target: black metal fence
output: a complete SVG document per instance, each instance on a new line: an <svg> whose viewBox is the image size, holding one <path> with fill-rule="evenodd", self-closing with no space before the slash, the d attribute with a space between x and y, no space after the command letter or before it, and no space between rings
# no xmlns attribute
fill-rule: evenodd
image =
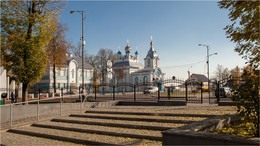
<svg viewBox="0 0 260 146"><path fill-rule="evenodd" d="M117 100L142 101L146 100L147 101L151 100L162 101L160 100L168 101L173 100L184 101L188 103L204 103L209 102L209 104L216 103L220 102L221 100L228 99L232 94L231 88L238 82L236 79L228 79L220 81L216 81L214 80L210 81L210 86L206 88L203 83L196 80L167 79L162 81L156 82L143 83L135 84L128 83L112 84L100 84L96 85L92 84L87 84L83 90L81 86L68 86L64 88L55 88L57 89L47 87L45 88L30 88L28 94L29 97L38 99L42 98L59 97L66 95L76 95L84 93L89 99L89 101L98 101ZM11 99L11 94L14 94L14 98L21 98L22 94L21 93L22 89L0 89L1 93L7 93L7 98ZM207 90L210 89L210 92ZM240 80L240 84L242 83Z"/></svg>

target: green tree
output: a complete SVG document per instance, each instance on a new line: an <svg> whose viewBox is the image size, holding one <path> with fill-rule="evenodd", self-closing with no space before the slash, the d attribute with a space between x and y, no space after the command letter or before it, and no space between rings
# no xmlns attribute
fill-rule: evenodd
<svg viewBox="0 0 260 146"><path fill-rule="evenodd" d="M47 47L47 54L49 59L50 65L52 65L53 76L54 84L54 93L56 93L56 69L58 68L60 70L62 66L66 63L66 54L67 54L69 49L72 48L70 43L66 41L66 38L65 33L68 29L60 23L57 23L56 31L53 36Z"/></svg>
<svg viewBox="0 0 260 146"><path fill-rule="evenodd" d="M59 16L60 8L59 2L55 1L41 0L31 0L9 1L5 0L1 2L1 7L2 11L1 20L1 49L3 60L5 68L13 73L16 79L23 84L22 92L23 91L22 99L24 102L27 101L28 95L28 90L31 85L40 80L43 75L44 75L47 63L46 46L49 42L53 35L55 31L57 21Z"/></svg>
<svg viewBox="0 0 260 146"><path fill-rule="evenodd" d="M242 119L246 122L253 122L254 124L254 134L259 137L259 90L259 80L260 82L259 74L259 70L251 69L249 68L251 67L246 67L248 68L245 68L241 77L241 81L240 81L239 85L234 86L232 89L238 93L232 96L232 100L235 102L238 109L238 112Z"/></svg>
<svg viewBox="0 0 260 146"><path fill-rule="evenodd" d="M251 66L255 68L259 66L260 59L259 48L259 18L260 2L257 0L246 1L232 0L223 0L219 2L218 1L218 6L222 9L228 9L229 13L229 18L232 22L232 24L225 27L224 30L226 30L227 38L231 38L231 41L237 44L235 48L235 51L239 53L247 62Z"/></svg>

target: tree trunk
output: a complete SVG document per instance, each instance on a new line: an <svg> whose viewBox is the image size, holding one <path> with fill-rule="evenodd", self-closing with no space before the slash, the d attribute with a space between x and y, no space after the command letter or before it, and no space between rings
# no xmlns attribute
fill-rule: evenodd
<svg viewBox="0 0 260 146"><path fill-rule="evenodd" d="M54 89L54 93L56 93L56 67L54 63L53 68L53 79L54 83L53 87Z"/></svg>
<svg viewBox="0 0 260 146"><path fill-rule="evenodd" d="M27 102L28 100L28 84L24 83L23 82L22 91L22 102ZM24 103L27 104L29 103Z"/></svg>

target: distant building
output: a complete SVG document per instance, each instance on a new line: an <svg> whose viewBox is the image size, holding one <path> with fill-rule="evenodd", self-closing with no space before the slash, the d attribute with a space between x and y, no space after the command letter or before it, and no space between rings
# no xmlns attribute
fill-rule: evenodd
<svg viewBox="0 0 260 146"><path fill-rule="evenodd" d="M61 67L61 69L56 68L56 88L67 88L71 86L80 87L78 86L82 85L82 61L81 57L75 56L71 55L73 54L68 54L66 59L67 59L66 63ZM52 65L47 67L46 72L44 78L43 76L39 83L35 84L40 88L53 88L54 85ZM84 64L84 82L85 86L88 84L93 84L93 70L94 68L86 62Z"/></svg>
<svg viewBox="0 0 260 146"><path fill-rule="evenodd" d="M16 84L14 80L10 81L10 79L7 75L7 71L5 70L3 66L0 66L0 99L2 99L1 97L2 93L7 93L7 98L10 98L11 93L13 92L14 94L18 94L15 96L21 97L21 90L19 90L15 88L15 84Z"/></svg>
<svg viewBox="0 0 260 146"><path fill-rule="evenodd" d="M8 89L9 83L8 85L9 79L7 76L6 70L5 70L3 66L0 66L0 83L1 81L0 88L0 99L3 92L4 93L8 93Z"/></svg>
<svg viewBox="0 0 260 146"><path fill-rule="evenodd" d="M188 81L192 81L190 82L194 84L192 85L199 86L201 85L198 85L198 81L200 84L202 81L203 85L202 88L205 90L209 89L208 88L208 79L205 75L199 74L193 74L186 80Z"/></svg>
<svg viewBox="0 0 260 146"><path fill-rule="evenodd" d="M132 50L128 43L126 47L125 48L125 55L122 55L121 51L118 51L117 56L117 60L113 65L112 67L115 73L114 78L115 76L115 84L135 84L133 85L155 82L161 80L163 80L164 76L164 74L160 68L159 65L159 58L157 54L157 53L153 47L153 41L151 40L150 44L150 48L145 58L144 59L144 64L146 65L141 64L139 60L139 54L137 50L132 57L131 52ZM126 91L130 91L133 89L129 88L125 88ZM138 90L142 90L144 89L140 89Z"/></svg>

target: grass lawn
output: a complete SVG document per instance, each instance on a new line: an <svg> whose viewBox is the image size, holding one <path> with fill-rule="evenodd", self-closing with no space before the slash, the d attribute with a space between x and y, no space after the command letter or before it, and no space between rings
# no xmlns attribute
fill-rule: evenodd
<svg viewBox="0 0 260 146"><path fill-rule="evenodd" d="M256 136L253 134L256 133L257 129L254 126L253 122L244 122L241 120L240 119L239 121L232 123L228 126L220 130L213 131L213 133L228 134L238 136L248 137L252 137Z"/></svg>

